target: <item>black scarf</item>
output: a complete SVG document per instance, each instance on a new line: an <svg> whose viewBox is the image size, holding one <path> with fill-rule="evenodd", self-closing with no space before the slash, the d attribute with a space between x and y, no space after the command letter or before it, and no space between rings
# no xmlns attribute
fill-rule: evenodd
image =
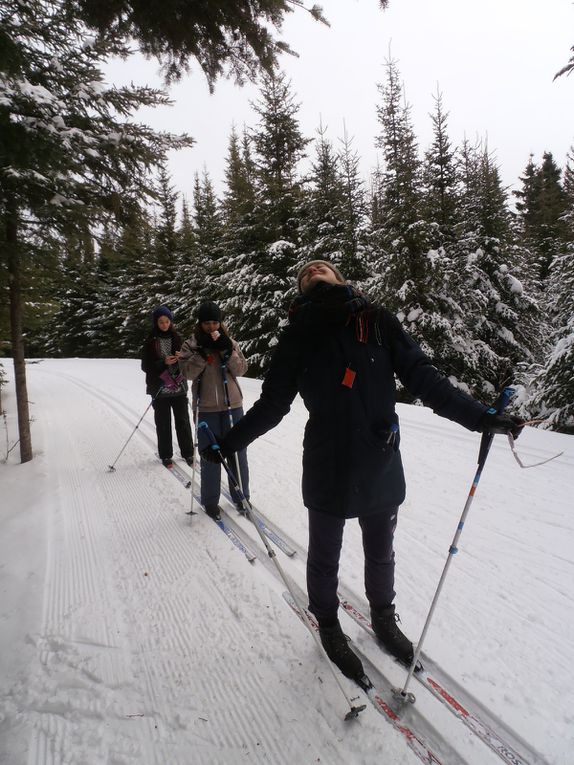
<svg viewBox="0 0 574 765"><path fill-rule="evenodd" d="M298 296L291 304L289 308L289 322L304 330L319 329L334 329L343 327L355 321L358 340L365 342L366 315L371 307L371 300L351 285L345 284L332 285L324 282L318 282L308 293Z"/></svg>

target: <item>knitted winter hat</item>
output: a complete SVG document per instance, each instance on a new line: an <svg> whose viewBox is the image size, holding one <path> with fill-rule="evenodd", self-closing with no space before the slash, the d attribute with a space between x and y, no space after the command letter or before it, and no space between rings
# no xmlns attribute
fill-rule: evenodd
<svg viewBox="0 0 574 765"><path fill-rule="evenodd" d="M312 260L303 265L298 272L297 277L297 286L300 293L301 291L301 279L304 273L307 269L313 265L323 264L327 265L341 283L345 283L345 280L341 273L336 266L332 263L328 261L320 259L315 259L317 260Z"/></svg>
<svg viewBox="0 0 574 765"><path fill-rule="evenodd" d="M167 306L163 305L155 309L152 314L152 318L154 326L156 325L157 321L161 316L166 316L173 324L173 315Z"/></svg>
<svg viewBox="0 0 574 765"><path fill-rule="evenodd" d="M222 322L222 312L218 305L214 302L210 301L205 301L199 307L197 313L197 318L199 323L211 321Z"/></svg>

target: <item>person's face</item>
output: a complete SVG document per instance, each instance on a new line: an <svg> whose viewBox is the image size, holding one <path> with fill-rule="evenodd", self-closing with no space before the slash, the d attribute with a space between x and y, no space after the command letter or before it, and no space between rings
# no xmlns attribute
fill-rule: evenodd
<svg viewBox="0 0 574 765"><path fill-rule="evenodd" d="M205 321L201 323L201 327L203 331L207 334L211 334L216 331L220 329L220 321Z"/></svg>
<svg viewBox="0 0 574 765"><path fill-rule="evenodd" d="M169 317L163 315L159 317L157 321L157 325L160 331L167 331L169 328L171 323Z"/></svg>
<svg viewBox="0 0 574 765"><path fill-rule="evenodd" d="M310 265L307 269L305 269L300 279L300 284L301 292L305 293L311 289L317 282L321 281L330 284L338 284L339 281L336 275L328 265L323 263Z"/></svg>

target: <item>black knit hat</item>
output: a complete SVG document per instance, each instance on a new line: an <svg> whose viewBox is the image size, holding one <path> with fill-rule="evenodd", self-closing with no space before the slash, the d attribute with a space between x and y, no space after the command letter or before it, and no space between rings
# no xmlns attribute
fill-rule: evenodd
<svg viewBox="0 0 574 765"><path fill-rule="evenodd" d="M200 323L211 321L222 322L222 312L218 305L214 302L210 301L205 301L199 307L197 313L197 318Z"/></svg>
<svg viewBox="0 0 574 765"><path fill-rule="evenodd" d="M157 320L162 316L166 316L173 324L173 315L167 306L163 305L154 310L152 314L152 320L155 327Z"/></svg>

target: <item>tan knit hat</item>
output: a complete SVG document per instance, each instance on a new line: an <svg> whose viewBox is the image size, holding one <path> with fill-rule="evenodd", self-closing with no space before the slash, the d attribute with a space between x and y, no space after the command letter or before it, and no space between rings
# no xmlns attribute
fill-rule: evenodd
<svg viewBox="0 0 574 765"><path fill-rule="evenodd" d="M313 265L317 265L322 264L327 265L341 283L345 283L345 280L341 273L336 266L332 263L328 261L320 259L315 259L317 260L312 260L303 265L299 270L297 276L297 286L300 293L301 291L301 279L306 269L307 269Z"/></svg>

